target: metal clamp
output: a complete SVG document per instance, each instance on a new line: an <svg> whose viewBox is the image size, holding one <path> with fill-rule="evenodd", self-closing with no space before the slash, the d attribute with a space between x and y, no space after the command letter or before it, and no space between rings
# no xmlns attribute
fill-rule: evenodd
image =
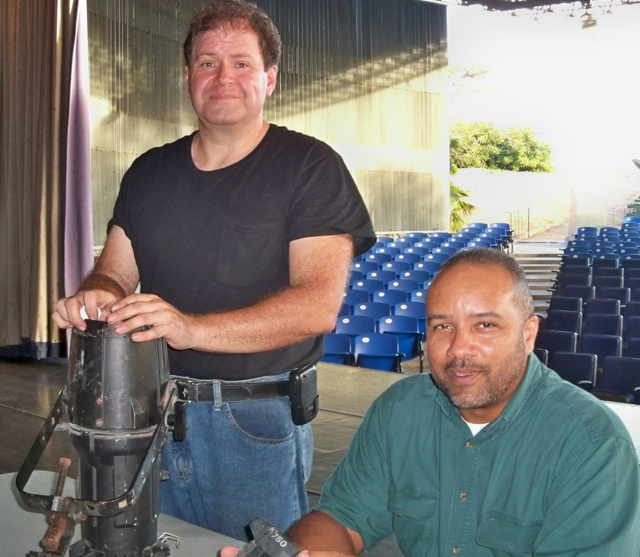
<svg viewBox="0 0 640 557"><path fill-rule="evenodd" d="M165 532L161 534L160 534L158 538L159 542L163 543L167 542L167 540L175 541L176 548L179 549L181 545L181 539L180 537L170 533L166 532Z"/></svg>

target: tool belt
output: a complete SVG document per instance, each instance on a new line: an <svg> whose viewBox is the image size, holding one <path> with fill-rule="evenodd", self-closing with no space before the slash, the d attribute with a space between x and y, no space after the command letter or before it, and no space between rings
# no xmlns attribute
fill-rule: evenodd
<svg viewBox="0 0 640 557"><path fill-rule="evenodd" d="M288 397L290 402L292 420L295 425L304 425L315 418L319 409L319 397L317 391L317 371L315 365L310 364L290 371L288 379L279 381L246 383L221 381L215 383L184 378L175 379L180 399L175 404L173 422L175 441L183 440L186 434L185 409L186 404L194 402L213 402L215 398L215 392L219 386L220 402L242 402L251 400Z"/></svg>

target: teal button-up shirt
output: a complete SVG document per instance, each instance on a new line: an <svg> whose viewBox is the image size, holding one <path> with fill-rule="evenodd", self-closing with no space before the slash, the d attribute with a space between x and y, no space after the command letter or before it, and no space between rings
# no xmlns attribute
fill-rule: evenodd
<svg viewBox="0 0 640 557"><path fill-rule="evenodd" d="M433 383L429 374L411 376L393 385L375 401L353 439L346 456L325 484L321 499L314 509L327 511L342 524L360 534L368 550L381 539L393 533L404 555L422 557L456 555L479 557L531 556L636 557L640 554L640 479L637 455L628 432L617 416L595 397L565 381L531 355L523 381L499 417L474 436L456 408Z"/></svg>

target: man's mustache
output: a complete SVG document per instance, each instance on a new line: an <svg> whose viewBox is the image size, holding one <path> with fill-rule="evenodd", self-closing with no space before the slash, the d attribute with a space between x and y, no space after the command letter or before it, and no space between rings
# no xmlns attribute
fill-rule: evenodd
<svg viewBox="0 0 640 557"><path fill-rule="evenodd" d="M449 371L453 369L463 369L468 371L472 371L485 372L489 369L487 365L482 365L466 359L462 360L458 359L454 359L447 363L443 367L443 371Z"/></svg>

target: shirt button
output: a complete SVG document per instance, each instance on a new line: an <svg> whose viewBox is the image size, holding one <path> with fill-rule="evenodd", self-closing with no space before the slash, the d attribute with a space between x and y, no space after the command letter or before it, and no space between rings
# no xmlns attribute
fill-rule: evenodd
<svg viewBox="0 0 640 557"><path fill-rule="evenodd" d="M469 440L466 444L466 447L469 448L473 448L473 443L470 441Z"/></svg>
<svg viewBox="0 0 640 557"><path fill-rule="evenodd" d="M465 493L461 493L460 496L460 500L462 501L466 501L467 497L467 494Z"/></svg>
<svg viewBox="0 0 640 557"><path fill-rule="evenodd" d="M456 546L456 547L453 548L453 553L456 554L460 553L460 548Z"/></svg>

